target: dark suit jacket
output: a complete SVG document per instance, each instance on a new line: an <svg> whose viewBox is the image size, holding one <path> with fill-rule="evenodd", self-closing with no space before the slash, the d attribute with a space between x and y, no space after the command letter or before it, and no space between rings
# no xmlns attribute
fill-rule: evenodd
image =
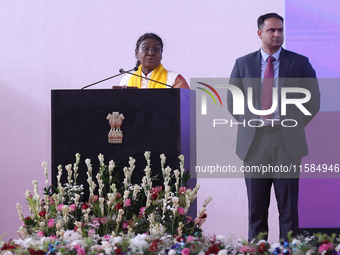
<svg viewBox="0 0 340 255"><path fill-rule="evenodd" d="M307 57L298 54L284 49L280 53L279 78L279 92L282 87L300 87L309 90L311 94L311 99L303 105L312 115L306 116L294 105L287 105L287 112L285 116L280 117L281 121L285 119L295 119L298 123L297 127L285 127L281 129L284 140L286 151L291 158L300 158L308 154L308 150L304 128L316 114L319 110L320 104L320 94L315 72L310 63ZM236 150L237 155L244 161L254 138L256 128L247 126L247 121L251 119L257 119L260 117L250 112L247 105L247 87L253 87L253 104L256 109L260 109L261 85L261 53L260 50L237 59L231 74L229 83L236 86L242 90L245 97L245 111L244 115L232 115L240 122L246 121L245 127L238 125L237 143ZM233 100L231 92L228 90L228 111L233 114ZM287 98L300 98L305 96L300 93L289 93ZM282 102L279 97L279 108ZM291 121L289 125L293 124Z"/></svg>

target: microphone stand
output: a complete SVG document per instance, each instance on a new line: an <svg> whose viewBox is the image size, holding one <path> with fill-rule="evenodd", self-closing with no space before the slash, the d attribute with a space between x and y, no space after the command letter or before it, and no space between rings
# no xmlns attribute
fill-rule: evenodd
<svg viewBox="0 0 340 255"><path fill-rule="evenodd" d="M115 75L99 81L88 85L83 87L83 88L80 89L82 90L89 87L93 86L97 84L113 78L114 78L123 74L126 72L135 71L138 69L135 67L133 69L126 71L125 71L122 69L119 70L120 73ZM124 72L120 71L123 70Z"/></svg>

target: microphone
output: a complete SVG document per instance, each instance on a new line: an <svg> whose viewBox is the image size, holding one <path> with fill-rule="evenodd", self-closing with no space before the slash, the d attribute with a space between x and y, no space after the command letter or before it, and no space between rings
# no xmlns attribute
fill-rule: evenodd
<svg viewBox="0 0 340 255"><path fill-rule="evenodd" d="M172 88L174 87L165 83L160 82L149 78L138 75L134 73L130 73L130 71L134 70L137 71L138 69L136 66L135 69L130 70L126 71L122 69L118 70L122 73L120 74L126 73L145 79L151 81L164 85L168 87Z"/></svg>
<svg viewBox="0 0 340 255"><path fill-rule="evenodd" d="M122 69L119 70L120 73L115 75L99 81L88 85L83 87L83 88L80 89L82 90L89 87L93 86L97 84L113 78L114 78L123 74L126 72L135 71L139 69L136 67L133 68L133 69L126 71L125 71Z"/></svg>

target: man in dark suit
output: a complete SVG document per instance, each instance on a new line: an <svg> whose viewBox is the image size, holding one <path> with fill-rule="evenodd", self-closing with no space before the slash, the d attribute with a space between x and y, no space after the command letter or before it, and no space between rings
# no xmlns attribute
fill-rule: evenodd
<svg viewBox="0 0 340 255"><path fill-rule="evenodd" d="M228 94L228 109L238 122L238 128L236 154L244 161L244 166L246 170L245 179L247 189L249 221L249 240L255 239L260 232L268 232L268 211L270 200L270 191L273 183L277 202L279 214L280 238L285 238L290 230L297 234L298 228L298 210L299 168L302 157L308 154L308 150L304 128L319 111L320 103L320 94L315 72L307 57L281 48L284 39L283 24L283 18L274 12L258 17L258 36L261 40L263 46L260 50L237 59L231 74L229 83L241 89L245 97L244 114L240 115L234 114L233 100L236 101L229 89ZM256 113L253 109L249 109L248 105L249 88L252 89L251 103L255 109L261 110L261 114ZM294 92L292 93L282 94L286 89ZM260 172L267 166L266 174ZM289 98L289 104L285 101L283 97ZM270 86L270 93L268 94L268 86ZM308 100L308 92L310 92L310 99ZM278 102L277 107L274 101ZM273 110L264 112L269 109ZM256 169L260 171L256 173Z"/></svg>

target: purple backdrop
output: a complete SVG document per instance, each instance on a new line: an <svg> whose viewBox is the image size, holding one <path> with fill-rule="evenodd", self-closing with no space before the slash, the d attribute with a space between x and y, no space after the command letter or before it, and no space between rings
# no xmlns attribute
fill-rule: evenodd
<svg viewBox="0 0 340 255"><path fill-rule="evenodd" d="M339 87L340 69L339 63L340 53L339 49L340 41L340 21L338 17L338 13L340 8L340 2L335 0L317 1L303 0L299 1L291 0L286 0L286 13L285 18L286 40L286 48L290 50L295 51L308 57L320 79L321 103L321 111L307 128L307 132L309 147L309 155L303 159L303 163L326 164L329 166L333 164L340 163L339 153L340 149L339 143L340 137L338 130L340 123L340 105L339 101L340 93ZM334 173L329 179L321 178L317 178L318 174L316 172L312 178L301 178L300 185L299 210L300 226L304 228L340 227L340 220L338 210L338 195L337 188L340 184L339 174Z"/></svg>

